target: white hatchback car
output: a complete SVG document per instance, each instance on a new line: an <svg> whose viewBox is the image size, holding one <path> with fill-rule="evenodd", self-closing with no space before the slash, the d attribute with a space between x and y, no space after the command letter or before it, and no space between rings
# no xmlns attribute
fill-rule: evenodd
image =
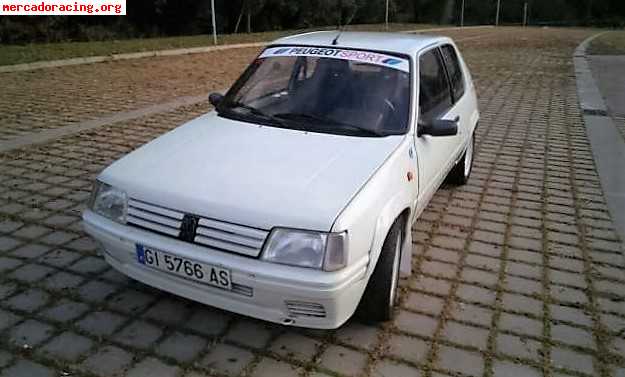
<svg viewBox="0 0 625 377"><path fill-rule="evenodd" d="M468 69L451 39L444 37L388 33L316 32L279 39L265 48L224 96L212 93L210 100L216 109L154 140L112 164L99 175L87 210L83 214L85 230L98 241L106 261L119 271L138 281L212 306L277 323L314 328L337 328L359 310L366 321L385 321L392 316L400 273L410 274L412 244L410 228L446 177L459 184L465 183L471 171L475 130L479 116L475 91Z"/></svg>

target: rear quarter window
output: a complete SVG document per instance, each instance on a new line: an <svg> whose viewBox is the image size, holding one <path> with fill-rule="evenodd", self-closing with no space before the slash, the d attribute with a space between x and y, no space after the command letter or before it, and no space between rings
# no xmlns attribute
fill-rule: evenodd
<svg viewBox="0 0 625 377"><path fill-rule="evenodd" d="M445 45L441 47L441 50L449 76L451 83L454 100L455 101L462 97L465 91L465 82L462 70L460 66L459 60L456 52L454 47L450 45Z"/></svg>

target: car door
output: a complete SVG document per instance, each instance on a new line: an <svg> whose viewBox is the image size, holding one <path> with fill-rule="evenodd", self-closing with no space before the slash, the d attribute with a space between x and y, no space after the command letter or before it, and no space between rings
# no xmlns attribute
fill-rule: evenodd
<svg viewBox="0 0 625 377"><path fill-rule="evenodd" d="M454 163L462 146L462 127L459 127L459 134L451 136L433 136L425 134L419 135L419 127L434 119L443 119L452 120L460 115L459 110L454 104L452 90L440 48L436 46L420 53L417 61L419 80L417 133L415 133L415 145L418 162L419 186L418 204L415 213L419 213L436 191L446 176L449 170Z"/></svg>

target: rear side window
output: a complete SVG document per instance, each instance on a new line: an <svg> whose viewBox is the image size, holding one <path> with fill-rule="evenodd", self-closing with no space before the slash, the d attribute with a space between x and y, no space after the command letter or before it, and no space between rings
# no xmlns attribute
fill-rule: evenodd
<svg viewBox="0 0 625 377"><path fill-rule="evenodd" d="M457 101L463 95L465 90L463 73L460 67L459 60L456 52L453 46L449 45L445 45L441 47L441 50L449 76L451 82L454 101Z"/></svg>
<svg viewBox="0 0 625 377"><path fill-rule="evenodd" d="M419 99L419 107L420 115L427 120L431 119L444 112L452 106L452 99L449 84L439 51L438 49L433 49L421 54L419 61L419 76L420 80Z"/></svg>

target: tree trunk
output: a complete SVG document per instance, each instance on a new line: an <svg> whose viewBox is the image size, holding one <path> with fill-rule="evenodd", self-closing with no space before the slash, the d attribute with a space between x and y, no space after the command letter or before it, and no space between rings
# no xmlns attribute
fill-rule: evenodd
<svg viewBox="0 0 625 377"><path fill-rule="evenodd" d="M235 26L234 33L237 34L244 12L245 8L245 0L242 5L241 12L240 12Z"/></svg>
<svg viewBox="0 0 625 377"><path fill-rule="evenodd" d="M252 32L251 25L251 9L248 9L247 16L247 33L251 33Z"/></svg>

